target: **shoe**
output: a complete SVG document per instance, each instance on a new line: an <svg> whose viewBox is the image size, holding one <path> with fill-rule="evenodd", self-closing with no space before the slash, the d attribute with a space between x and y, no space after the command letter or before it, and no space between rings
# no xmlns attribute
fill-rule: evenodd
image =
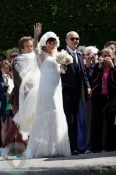
<svg viewBox="0 0 116 175"><path fill-rule="evenodd" d="M78 150L78 154L84 154L86 151L87 150Z"/></svg>
<svg viewBox="0 0 116 175"><path fill-rule="evenodd" d="M71 153L71 155L78 155L79 154L77 150L73 150Z"/></svg>
<svg viewBox="0 0 116 175"><path fill-rule="evenodd" d="M91 150L87 150L86 149L85 154L91 153Z"/></svg>

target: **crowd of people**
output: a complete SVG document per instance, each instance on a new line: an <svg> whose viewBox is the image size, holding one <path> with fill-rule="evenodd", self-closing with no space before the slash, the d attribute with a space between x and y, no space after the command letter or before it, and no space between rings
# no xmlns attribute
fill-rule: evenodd
<svg viewBox="0 0 116 175"><path fill-rule="evenodd" d="M7 57L0 53L0 115L1 119L0 128L0 139L1 154L13 143L21 143L25 145L25 150L22 151L22 156L24 155L28 158L33 158L59 156L67 156L87 153L91 152L112 151L116 151L116 141L115 137L116 133L116 41L109 41L105 43L102 50L100 50L95 46L79 46L80 37L76 31L69 31L66 35L65 41L67 46L64 48L71 57L73 62L59 64L56 59L57 53L59 53L60 39L54 32L48 31L40 37L42 30L42 26L39 22L34 25L34 37L28 36L23 36L19 41L19 47L12 49ZM10 152L10 148L6 155L7 156Z"/></svg>

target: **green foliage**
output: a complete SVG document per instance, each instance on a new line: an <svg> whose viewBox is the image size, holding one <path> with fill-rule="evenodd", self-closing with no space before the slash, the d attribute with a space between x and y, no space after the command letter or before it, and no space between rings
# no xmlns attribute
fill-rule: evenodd
<svg viewBox="0 0 116 175"><path fill-rule="evenodd" d="M116 5L114 0L97 0L96 2L92 0L59 0L61 1L55 0L32 0L34 1L28 0L16 0L8 1L10 0L5 0L1 3L0 20L1 18L0 31L0 49L6 49L11 48L17 46L19 38L25 35L29 35L33 36L33 25L38 21L43 24L43 33L47 31L53 31L57 33L60 37L61 42L61 46L64 46L65 35L68 31L73 30L77 31L79 34L81 39L80 44L83 45L95 45L99 48L102 48L106 41L115 40L116 22L115 17L116 9Z"/></svg>

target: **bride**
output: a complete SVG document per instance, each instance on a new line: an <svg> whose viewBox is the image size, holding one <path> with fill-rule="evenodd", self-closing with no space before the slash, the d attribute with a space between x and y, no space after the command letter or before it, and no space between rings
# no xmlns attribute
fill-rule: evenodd
<svg viewBox="0 0 116 175"><path fill-rule="evenodd" d="M37 95L37 103L35 111L35 115L31 129L29 139L25 153L26 157L29 158L50 157L53 156L69 156L71 155L69 141L67 123L66 118L63 110L62 93L61 83L60 72L60 64L56 63L55 56L57 52L57 48L59 45L59 39L55 33L53 32L47 32L41 37L40 41L36 50L37 56L37 61L40 68L40 77L38 91L36 95Z"/></svg>

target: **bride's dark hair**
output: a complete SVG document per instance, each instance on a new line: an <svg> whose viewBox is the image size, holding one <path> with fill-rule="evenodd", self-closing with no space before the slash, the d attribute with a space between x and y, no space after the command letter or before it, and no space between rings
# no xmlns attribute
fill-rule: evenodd
<svg viewBox="0 0 116 175"><path fill-rule="evenodd" d="M52 37L48 38L49 39L45 42L47 43L48 42L55 42L56 40L56 38L53 38Z"/></svg>

